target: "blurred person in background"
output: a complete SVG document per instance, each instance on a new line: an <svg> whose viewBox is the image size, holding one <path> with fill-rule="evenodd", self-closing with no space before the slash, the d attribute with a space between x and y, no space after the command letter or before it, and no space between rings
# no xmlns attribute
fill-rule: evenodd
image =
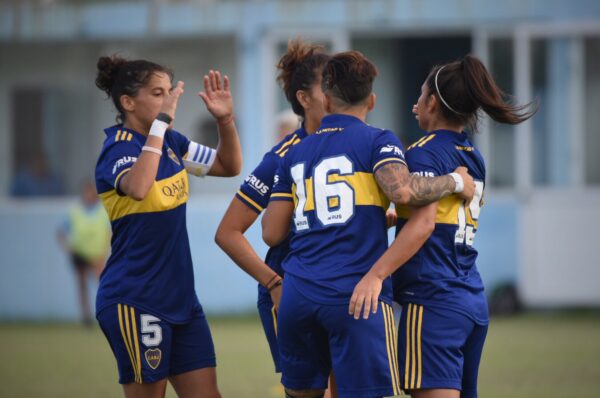
<svg viewBox="0 0 600 398"><path fill-rule="evenodd" d="M411 173L432 179L446 174L459 167L466 167L475 181L475 193L471 201L455 194L421 207L398 206L398 222L396 244L379 260L354 289L358 300L372 292L381 290L382 281L393 273L394 300L403 306L399 327L398 342L398 356L402 389L416 398L477 398L477 380L480 361L489 321L487 304L482 281L475 264L477 253L473 246L483 199L486 171L482 155L473 145L466 130L474 131L479 111L483 112L499 123L517 124L526 120L534 114L529 105L515 105L508 103L481 61L468 55L459 61L433 67L421 88L421 94L413 110L420 127L426 134L407 149L406 156L407 165Z"/></svg>
<svg viewBox="0 0 600 398"><path fill-rule="evenodd" d="M263 263L244 235L245 231L255 222L268 203L274 183L275 174L281 158L285 156L291 148L316 131L325 113L323 106L323 95L321 89L321 73L330 56L324 53L323 47L299 40L289 41L287 50L277 65L279 72L277 79L293 109L293 113L283 112L278 115L277 124L281 130L293 128L280 142L264 155L263 159L246 179L231 202L216 232L215 240L237 265L258 281L258 310L269 345L275 366L275 372L281 372L279 349L277 341L276 314L281 294L281 281L284 274L281 263L289 251L289 243L287 239L269 250ZM299 120L303 121L298 127Z"/></svg>
<svg viewBox="0 0 600 398"><path fill-rule="evenodd" d="M80 310L83 318L84 325L91 326L92 320L87 283L89 274L92 272L97 281L103 269L110 245L110 224L106 213L98 198L94 184L91 180L87 179L81 184L80 201L69 210L68 218L58 232L58 238L61 245L69 255L75 271L77 280Z"/></svg>
<svg viewBox="0 0 600 398"><path fill-rule="evenodd" d="M48 163L47 158L43 152L39 150L32 153L26 164L21 167L17 172L12 182L11 191L11 195L15 197L29 197L52 196L57 196L65 194L64 184L61 178L52 171Z"/></svg>
<svg viewBox="0 0 600 398"><path fill-rule="evenodd" d="M284 138L291 134L299 128L301 123L302 119L291 110L287 109L277 114L275 118L276 120L277 142L281 142Z"/></svg>
<svg viewBox="0 0 600 398"><path fill-rule="evenodd" d="M331 369L335 375L339 395L343 397L377 397L398 395L400 391L395 343L395 327L391 305L392 289L390 277L364 302L364 313L362 304L354 306L353 288L388 248L386 211L391 200L399 204L421 205L433 202L454 192L462 192L466 199L472 196L474 189L473 181L464 168L440 177L430 179L411 175L406 167L400 141L392 132L365 124L368 113L376 106L372 87L377 71L374 65L359 52L351 51L334 55L324 67L322 83L326 113L317 131L292 148L280 162L270 200L262 222L264 242L272 247L289 238L289 253L282 263L285 274L278 316L278 335L283 384L289 397L322 397Z"/></svg>
<svg viewBox="0 0 600 398"><path fill-rule="evenodd" d="M98 59L96 85L110 97L118 112L118 124L105 129L106 139L96 166L96 186L113 226L112 251L100 280L96 304L97 318L117 360L120 381L126 397L164 397L168 379L179 397L218 398L215 351L208 323L195 293L193 268L186 224L186 206L189 196L188 172L195 175L232 176L239 174L242 162L241 150L233 114L233 104L228 77L221 78L220 72L211 70L204 78L204 92L198 93L218 125L219 142L216 150L194 142L171 128L179 98L185 85L180 81L172 88L172 72L163 66L144 60L128 60L115 56Z"/></svg>

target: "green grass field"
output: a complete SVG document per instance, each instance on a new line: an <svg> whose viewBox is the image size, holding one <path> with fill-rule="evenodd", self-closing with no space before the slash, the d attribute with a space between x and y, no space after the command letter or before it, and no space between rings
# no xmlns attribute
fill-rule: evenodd
<svg viewBox="0 0 600 398"><path fill-rule="evenodd" d="M508 318L493 318L489 332L480 373L479 391L482 398L553 397L600 397L600 315L596 313L548 313L544 314L531 314ZM0 324L1 357L0 366L0 397L7 398L20 397L121 397L122 393L117 381L117 371L110 349L99 329L86 330L77 325L53 324ZM234 318L209 318L217 351L219 384L223 397L283 397L282 390L278 383L258 318L254 317ZM169 388L167 397L176 397Z"/></svg>

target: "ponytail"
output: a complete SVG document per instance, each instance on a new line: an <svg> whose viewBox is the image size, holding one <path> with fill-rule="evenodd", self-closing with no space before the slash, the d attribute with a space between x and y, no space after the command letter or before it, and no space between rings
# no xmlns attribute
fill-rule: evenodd
<svg viewBox="0 0 600 398"><path fill-rule="evenodd" d="M462 60L454 62L441 66L437 66L432 69L426 81L430 93L434 94L440 99L441 107L441 112L446 120L465 125L475 131L480 109L497 122L514 125L522 122L533 116L537 110L536 102L532 102L522 105L514 104L507 99L507 95L499 88L481 61L477 58L467 54Z"/></svg>

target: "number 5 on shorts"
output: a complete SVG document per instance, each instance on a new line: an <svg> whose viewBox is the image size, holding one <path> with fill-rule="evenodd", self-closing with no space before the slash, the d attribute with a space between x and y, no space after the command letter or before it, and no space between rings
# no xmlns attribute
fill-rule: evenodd
<svg viewBox="0 0 600 398"><path fill-rule="evenodd" d="M142 341L145 346L150 347L158 346L162 341L162 330L158 322L160 322L160 319L152 315L148 314L141 314L140 319L141 323L141 327Z"/></svg>

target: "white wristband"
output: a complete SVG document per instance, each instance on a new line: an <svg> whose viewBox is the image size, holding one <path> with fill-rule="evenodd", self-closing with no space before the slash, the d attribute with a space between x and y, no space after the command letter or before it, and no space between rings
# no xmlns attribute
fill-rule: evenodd
<svg viewBox="0 0 600 398"><path fill-rule="evenodd" d="M457 173L450 173L449 175L454 179L455 183L455 188L454 193L459 193L463 192L464 188L464 182L462 176Z"/></svg>
<svg viewBox="0 0 600 398"><path fill-rule="evenodd" d="M154 147L148 146L143 146L142 149L142 151L145 151L154 153L160 156L162 156L162 150L159 149Z"/></svg>
<svg viewBox="0 0 600 398"><path fill-rule="evenodd" d="M149 135L155 136L160 138L164 138L164 135L169 125L169 124L163 121L156 119L155 119L152 124L149 133Z"/></svg>

